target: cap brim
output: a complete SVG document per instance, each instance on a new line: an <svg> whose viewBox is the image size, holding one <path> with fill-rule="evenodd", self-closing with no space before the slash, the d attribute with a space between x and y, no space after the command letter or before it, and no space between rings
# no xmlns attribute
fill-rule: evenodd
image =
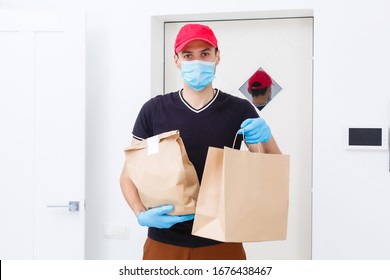
<svg viewBox="0 0 390 280"><path fill-rule="evenodd" d="M175 53L178 53L182 51L187 44L191 42L196 40L200 40L205 42L211 45L215 48L217 48L217 46L212 42L211 41L204 38L193 38L189 39L185 41L178 45L175 49Z"/></svg>
<svg viewBox="0 0 390 280"><path fill-rule="evenodd" d="M271 86L275 85L272 83L271 84L264 86L250 87L246 88L249 90L247 91L252 90L257 90Z"/></svg>

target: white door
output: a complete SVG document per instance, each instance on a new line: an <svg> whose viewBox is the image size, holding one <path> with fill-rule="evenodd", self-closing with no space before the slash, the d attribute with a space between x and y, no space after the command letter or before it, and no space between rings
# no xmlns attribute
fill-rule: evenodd
<svg viewBox="0 0 390 280"><path fill-rule="evenodd" d="M0 196L0 259L84 259L85 139L85 15L81 12L68 12L0 10ZM46 207L48 206L67 206L65 207Z"/></svg>
<svg viewBox="0 0 390 280"><path fill-rule="evenodd" d="M250 243L245 244L249 259L311 259L311 211L312 155L312 92L313 18L284 18L282 19L258 19L244 20L199 22L210 26L214 31L218 40L221 53L221 60L216 73L216 78L213 83L214 87L234 95L245 98L240 89L254 72L260 68L268 73L281 90L260 113L270 126L273 134L283 153L291 155L290 168L290 191L288 233L285 241ZM175 36L184 23L165 23L165 92L175 91L182 87L182 81L180 73L173 63L173 48Z"/></svg>

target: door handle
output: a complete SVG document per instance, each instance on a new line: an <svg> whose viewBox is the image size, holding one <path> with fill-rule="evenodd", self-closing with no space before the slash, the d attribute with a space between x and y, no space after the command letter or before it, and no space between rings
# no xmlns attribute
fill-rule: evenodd
<svg viewBox="0 0 390 280"><path fill-rule="evenodd" d="M79 211L79 201L69 201L69 204L67 205L47 205L48 208L59 207L67 207L69 211L75 212L73 211Z"/></svg>

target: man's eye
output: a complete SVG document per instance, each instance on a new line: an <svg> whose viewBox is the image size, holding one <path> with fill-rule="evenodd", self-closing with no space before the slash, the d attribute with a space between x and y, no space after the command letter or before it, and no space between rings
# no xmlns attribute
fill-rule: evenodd
<svg viewBox="0 0 390 280"><path fill-rule="evenodd" d="M191 55L189 54L187 54L183 56L185 59L190 59L191 57Z"/></svg>
<svg viewBox="0 0 390 280"><path fill-rule="evenodd" d="M202 53L202 56L207 57L205 56L209 56L209 53Z"/></svg>

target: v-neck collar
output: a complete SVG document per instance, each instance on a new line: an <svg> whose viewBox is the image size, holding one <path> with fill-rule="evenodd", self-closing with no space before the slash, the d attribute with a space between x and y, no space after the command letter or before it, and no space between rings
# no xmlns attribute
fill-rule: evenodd
<svg viewBox="0 0 390 280"><path fill-rule="evenodd" d="M216 92L212 99L209 102L199 109L196 109L194 108L183 98L182 93L183 89L182 88L179 92L179 95L180 99L184 104L186 106L192 111L196 113L200 113L201 112L210 106L216 99L219 93L219 89L216 89Z"/></svg>

